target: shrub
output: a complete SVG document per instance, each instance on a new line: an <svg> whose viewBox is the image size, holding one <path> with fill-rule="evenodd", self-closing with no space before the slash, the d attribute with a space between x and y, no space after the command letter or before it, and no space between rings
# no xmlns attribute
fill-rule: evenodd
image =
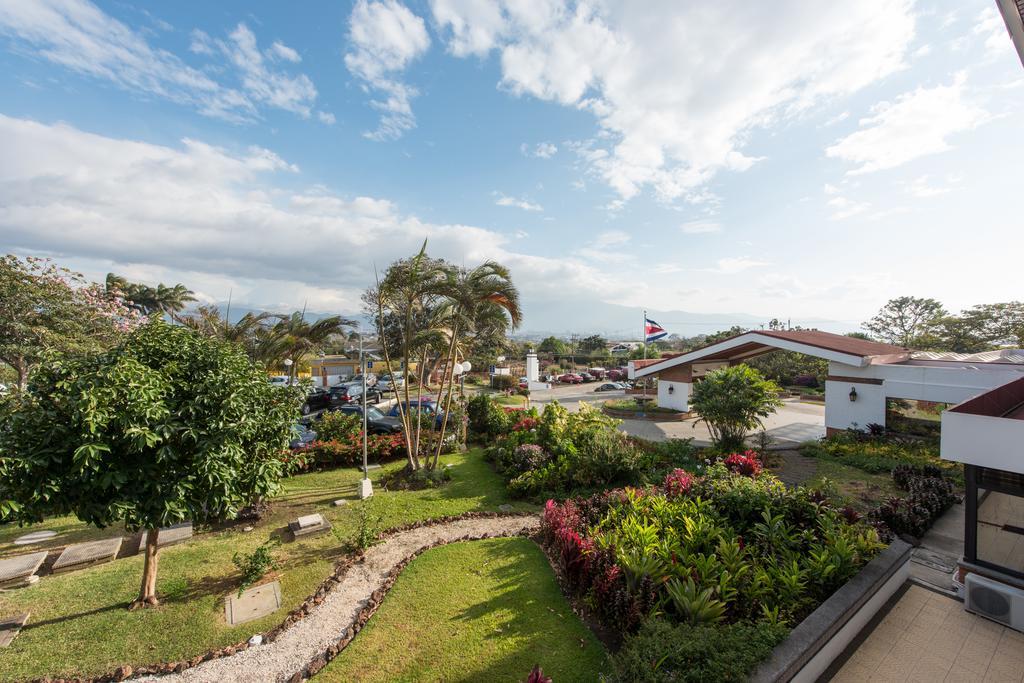
<svg viewBox="0 0 1024 683"><path fill-rule="evenodd" d="M792 383L795 386L811 387L812 388L817 387L819 384L817 376L810 374L802 374L794 377Z"/></svg>
<svg viewBox="0 0 1024 683"><path fill-rule="evenodd" d="M676 469L667 475L663 483L663 487L668 498L671 499L688 494L693 484L693 476L684 470L680 469Z"/></svg>
<svg viewBox="0 0 1024 683"><path fill-rule="evenodd" d="M318 439L322 441L347 441L359 437L361 431L362 419L357 415L333 411L326 411L321 414L320 419L316 422L315 429Z"/></svg>
<svg viewBox="0 0 1024 683"><path fill-rule="evenodd" d="M232 558L233 563L241 573L241 578L238 591L239 597L244 590L259 580L269 571L277 567L271 551L278 541L272 540L267 541L259 546L251 553L241 554L235 553Z"/></svg>
<svg viewBox="0 0 1024 683"><path fill-rule="evenodd" d="M520 418L513 426L512 431L530 431L537 428L538 423L538 419L529 416Z"/></svg>
<svg viewBox="0 0 1024 683"><path fill-rule="evenodd" d="M510 375L493 375L491 378L491 386L496 390L502 391L511 389L517 384L514 378Z"/></svg>
<svg viewBox="0 0 1024 683"><path fill-rule="evenodd" d="M647 621L636 635L628 637L620 651L612 657L613 672L612 680L627 683L674 681L701 683L712 681L745 681L756 666L770 655L773 648L787 637L788 631L783 627L766 623L754 624L741 623L711 627L674 624L655 618Z"/></svg>
<svg viewBox="0 0 1024 683"><path fill-rule="evenodd" d="M737 365L708 372L703 381L694 385L690 403L693 410L697 411L700 420L708 426L714 444L720 448L736 450L742 448L747 432L761 426L761 421L782 404L779 398L780 389L774 382L765 379L757 370L745 365Z"/></svg>
<svg viewBox="0 0 1024 683"><path fill-rule="evenodd" d="M899 465L893 468L892 476L897 487L908 492L908 497L891 497L873 511L872 518L884 524L895 534L908 534L915 537L921 537L932 525L934 521L959 500L953 482L944 477L940 468L930 465L920 467L909 465Z"/></svg>
<svg viewBox="0 0 1024 683"><path fill-rule="evenodd" d="M469 429L479 438L493 438L508 433L515 421L511 415L507 413L491 399L489 394L480 394L469 400L467 407Z"/></svg>
<svg viewBox="0 0 1024 683"><path fill-rule="evenodd" d="M540 446L533 444L522 444L511 451L510 455L502 460L501 465L503 471L513 476L517 476L529 470L540 469L550 460L549 456Z"/></svg>
<svg viewBox="0 0 1024 683"><path fill-rule="evenodd" d="M743 454L735 453L730 455L724 459L724 464L729 471L748 477L754 477L760 474L762 470L762 466L759 460L757 453L751 450L747 450Z"/></svg>

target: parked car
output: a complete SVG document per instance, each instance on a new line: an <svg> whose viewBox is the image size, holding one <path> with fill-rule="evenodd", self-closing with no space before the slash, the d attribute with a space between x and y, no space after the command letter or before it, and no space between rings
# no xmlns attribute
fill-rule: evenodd
<svg viewBox="0 0 1024 683"><path fill-rule="evenodd" d="M619 391L622 390L622 386L619 383L609 382L598 385L594 390L596 392Z"/></svg>
<svg viewBox="0 0 1024 683"><path fill-rule="evenodd" d="M300 422L292 427L292 432L289 443L289 447L293 450L306 447L316 440L317 436L316 432L306 425Z"/></svg>
<svg viewBox="0 0 1024 683"><path fill-rule="evenodd" d="M295 379L289 379L289 377L285 375L277 375L269 377L269 381L272 385L276 386L280 386L297 385L299 380Z"/></svg>
<svg viewBox="0 0 1024 683"><path fill-rule="evenodd" d="M392 391L404 388L405 384L404 378L400 375L385 374L376 379L376 386L382 391Z"/></svg>
<svg viewBox="0 0 1024 683"><path fill-rule="evenodd" d="M572 373L567 373L559 376L558 381L562 383L573 384L580 384L584 381L580 375Z"/></svg>
<svg viewBox="0 0 1024 683"><path fill-rule="evenodd" d="M607 372L607 379L613 381L618 381L624 379L628 377L628 372L624 373L621 369L612 369Z"/></svg>
<svg viewBox="0 0 1024 683"><path fill-rule="evenodd" d="M595 377L587 372L578 373L582 381L582 382L586 383L595 381Z"/></svg>
<svg viewBox="0 0 1024 683"><path fill-rule="evenodd" d="M328 392L330 399L330 407L335 408L354 403L362 404L362 381L334 386ZM381 394L376 388L372 388L368 386L366 400L367 404L375 404L380 402L381 398Z"/></svg>
<svg viewBox="0 0 1024 683"><path fill-rule="evenodd" d="M305 400L302 405L300 410L303 415L308 415L312 412L327 409L331 403L331 399L328 391L321 388L312 388L307 395Z"/></svg>
<svg viewBox="0 0 1024 683"><path fill-rule="evenodd" d="M428 398L421 399L411 399L407 405L403 400L402 405L406 411L418 409L426 414L435 416L435 427L440 428L443 420L443 414L433 400ZM399 418L401 417L399 405L397 402L387 413L388 416Z"/></svg>
<svg viewBox="0 0 1024 683"><path fill-rule="evenodd" d="M588 368L587 373L595 378L595 380L601 380L606 378L607 371L603 368L599 367L593 368Z"/></svg>
<svg viewBox="0 0 1024 683"><path fill-rule="evenodd" d="M371 434L387 434L400 433L402 430L402 423L400 418L386 415L376 407L372 406L368 406L366 411L367 425L367 431ZM350 404L339 407L339 412L350 414L362 417L362 404Z"/></svg>

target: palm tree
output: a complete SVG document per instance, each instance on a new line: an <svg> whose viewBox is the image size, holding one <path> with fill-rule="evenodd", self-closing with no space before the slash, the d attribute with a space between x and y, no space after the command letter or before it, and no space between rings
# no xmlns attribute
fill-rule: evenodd
<svg viewBox="0 0 1024 683"><path fill-rule="evenodd" d="M507 268L493 261L488 261L471 270L460 269L449 273L445 294L450 312L451 326L448 351L445 364L445 375L442 379L442 386L447 380L448 390L437 447L430 468L436 468L443 445L454 387L454 366L457 355L460 332L468 340L473 333L492 334L499 328L503 333L520 325L522 315L518 290L512 282L510 273Z"/></svg>
<svg viewBox="0 0 1024 683"><path fill-rule="evenodd" d="M293 379L299 363L318 352L331 336L344 333L345 328L355 326L357 322L340 316L331 316L310 322L305 319L305 312L296 311L289 316L277 316L281 319L274 325L257 334L257 357L269 365L276 365L290 358L293 362L290 373Z"/></svg>
<svg viewBox="0 0 1024 683"><path fill-rule="evenodd" d="M393 350L400 351L403 362L403 375L416 353L425 350L425 340L416 336L425 326L415 324L428 315L439 300L449 280L451 267L442 260L427 257L425 240L419 252L415 256L392 263L382 278L378 278L375 287L367 291L364 299L371 307L375 315L378 333L388 373L394 377ZM409 413L410 401L410 382L404 382L404 400L398 400L399 415L402 421L409 469L414 471L420 469L418 450L419 445L413 430ZM388 348L397 342L392 336L386 333L395 328L399 349Z"/></svg>
<svg viewBox="0 0 1024 683"><path fill-rule="evenodd" d="M173 315L183 310L187 302L196 301L195 294L181 283L170 286L160 283L154 288L144 284L131 282L113 273L107 273L105 285L108 292L117 292L134 308L147 315L158 311L163 314Z"/></svg>
<svg viewBox="0 0 1024 683"><path fill-rule="evenodd" d="M205 336L232 342L241 345L252 360L259 360L257 352L258 341L274 319L280 320L282 316L270 312L247 313L235 323L230 323L228 319L222 316L218 308L214 306L198 306L189 316L172 315L175 321Z"/></svg>

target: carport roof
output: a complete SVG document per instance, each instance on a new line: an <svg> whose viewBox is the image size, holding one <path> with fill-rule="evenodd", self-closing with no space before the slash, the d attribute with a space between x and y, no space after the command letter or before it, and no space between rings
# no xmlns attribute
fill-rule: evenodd
<svg viewBox="0 0 1024 683"><path fill-rule="evenodd" d="M693 351L667 358L663 358L645 365L633 364L637 376L652 375L674 366L695 362L734 360L749 358L778 349L791 350L856 366L863 366L873 362L901 362L910 358L910 350L902 347L815 330L757 330L736 335Z"/></svg>

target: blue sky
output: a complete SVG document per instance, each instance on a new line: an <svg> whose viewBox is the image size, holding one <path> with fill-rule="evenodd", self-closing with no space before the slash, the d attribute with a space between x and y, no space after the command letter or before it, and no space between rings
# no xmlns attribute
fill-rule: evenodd
<svg viewBox="0 0 1024 683"><path fill-rule="evenodd" d="M206 301L232 300L247 306L353 313L374 269L411 252L428 236L432 253L469 265L491 257L509 265L524 294L527 330L599 330L608 304L655 310L835 321L852 330L891 297L906 294L938 297L952 309L1018 298L1020 123L1024 108L1024 72L991 0L924 2L872 0L840 5L792 0L752 7L740 0L644 3L446 0L351 2L90 3L83 0L3 0L0 4L0 182L0 238L8 251L51 255L99 279L109 269L143 281L184 281Z"/></svg>

